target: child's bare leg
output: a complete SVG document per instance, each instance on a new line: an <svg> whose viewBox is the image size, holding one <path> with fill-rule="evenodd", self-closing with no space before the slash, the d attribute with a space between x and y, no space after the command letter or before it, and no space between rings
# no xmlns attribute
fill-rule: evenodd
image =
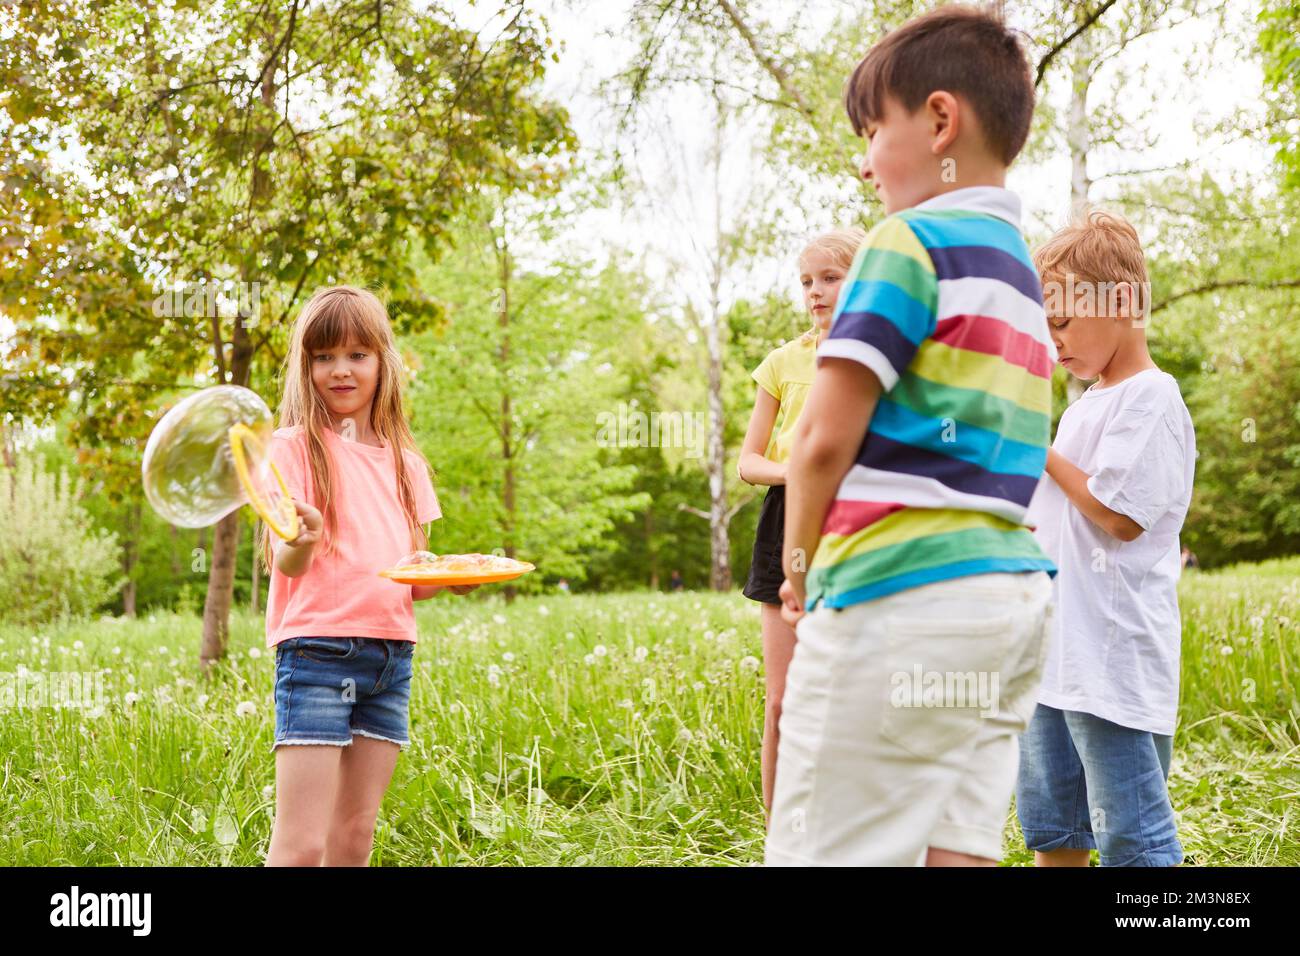
<svg viewBox="0 0 1300 956"><path fill-rule="evenodd" d="M324 856L324 866L368 866L372 848L375 824L382 799L390 782L400 749L395 743L356 734L342 756L332 818L329 823Z"/></svg>
<svg viewBox="0 0 1300 956"><path fill-rule="evenodd" d="M266 861L266 866L320 866L324 855L326 834L333 808L333 795L337 787L342 747L327 745L282 745L275 748L276 762L276 813Z"/></svg>
<svg viewBox="0 0 1300 956"><path fill-rule="evenodd" d="M762 637L766 686L765 720L761 753L762 792L766 819L770 814L773 796L779 738L779 721L788 668L796 642L796 632L781 618L780 605L763 604L761 615Z"/></svg>
<svg viewBox="0 0 1300 956"><path fill-rule="evenodd" d="M927 852L926 867L954 866L997 866L998 860L932 847L928 847Z"/></svg>
<svg viewBox="0 0 1300 956"><path fill-rule="evenodd" d="M1035 867L1086 867L1090 865L1090 853L1088 849L1062 848L1050 851L1035 851Z"/></svg>

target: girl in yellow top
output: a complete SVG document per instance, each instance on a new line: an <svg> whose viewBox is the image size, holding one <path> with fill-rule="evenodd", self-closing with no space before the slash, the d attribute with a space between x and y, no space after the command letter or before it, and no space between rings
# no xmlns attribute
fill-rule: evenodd
<svg viewBox="0 0 1300 956"><path fill-rule="evenodd" d="M805 248L799 258L804 305L813 323L809 331L772 351L752 374L759 387L738 464L739 477L750 484L770 486L762 505L748 578L743 593L763 605L761 621L767 697L761 757L763 798L766 811L770 812L776 763L779 719L787 669L795 646L795 631L781 619L779 590L784 578L782 563L786 469L798 419L816 370L816 349L829 332L839 289L866 234L860 228L834 230L818 236Z"/></svg>

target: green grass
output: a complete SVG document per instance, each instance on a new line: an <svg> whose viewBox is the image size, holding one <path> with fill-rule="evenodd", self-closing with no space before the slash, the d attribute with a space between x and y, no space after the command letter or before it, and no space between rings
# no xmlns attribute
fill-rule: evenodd
<svg viewBox="0 0 1300 956"><path fill-rule="evenodd" d="M441 598L418 605L420 632L411 709L411 746L403 754L381 812L372 863L389 865L471 864L744 865L762 860L759 748L763 700L757 608L737 594L681 593L531 598L514 602ZM0 627L0 673L90 671L105 667L109 707L97 717L76 709L0 709L0 865L260 865L269 836L273 804L272 654L263 649L262 621L241 613L232 619L231 656L208 681L197 670L198 618L164 614L136 621L98 620L27 630ZM1184 633L1183 697L1170 787L1189 864L1300 865L1295 799L1300 793L1300 709L1295 690L1300 674L1300 559L1186 576L1182 590ZM1030 861L1009 815L1006 844L1008 864Z"/></svg>

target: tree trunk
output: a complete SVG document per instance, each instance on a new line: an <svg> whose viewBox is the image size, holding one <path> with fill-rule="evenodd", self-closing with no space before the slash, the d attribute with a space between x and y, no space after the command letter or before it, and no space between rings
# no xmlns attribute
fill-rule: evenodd
<svg viewBox="0 0 1300 956"><path fill-rule="evenodd" d="M724 357L721 331L722 317L719 291L723 279L725 248L722 219L721 171L724 127L723 105L719 93L715 92L714 101L718 112L711 158L714 183L714 244L706 332L706 342L708 354L708 390L709 428L707 472L709 482L711 559L710 586L717 592L731 589L732 579L729 557L728 516L726 493L726 450L724 438L723 367Z"/></svg>
<svg viewBox="0 0 1300 956"><path fill-rule="evenodd" d="M1091 181L1088 176L1087 165L1091 142L1091 132L1088 120L1087 101L1092 75L1092 37L1088 30L1075 39L1071 61L1071 97L1068 116L1067 137L1071 161L1071 214L1078 215L1088 203ZM1072 403L1081 396L1088 383L1071 374L1067 374L1066 389L1068 403ZM1080 22L1089 15L1085 5L1080 5L1075 18Z"/></svg>
<svg viewBox="0 0 1300 956"><path fill-rule="evenodd" d="M209 579L204 608L203 631L200 652L200 664L205 673L210 671L214 663L225 655L228 635L229 614L232 603L235 568L241 517L237 509L217 523L208 570ZM230 383L247 387L250 378L253 347L244 323L236 314L231 340ZM218 322L214 327L214 338L219 337ZM214 342L214 348L220 348L218 342ZM246 274L240 278L248 281Z"/></svg>
<svg viewBox="0 0 1300 956"><path fill-rule="evenodd" d="M123 591L123 607L125 616L132 618L136 617L137 584L132 575L138 562L141 509L140 502L128 502L125 510L124 531L125 531L122 556L123 570L126 581Z"/></svg>
<svg viewBox="0 0 1300 956"><path fill-rule="evenodd" d="M710 425L707 468L710 496L711 563L710 586L717 591L729 591L732 581L729 560L729 546L725 478L726 447L723 440L722 359L719 326L721 317L717 314L715 301L715 313L710 318L707 335L709 353L708 398Z"/></svg>
<svg viewBox="0 0 1300 956"><path fill-rule="evenodd" d="M646 508L644 523L644 529L649 567L649 586L652 591L657 591L659 587L660 576L657 551L654 546L654 537L653 504Z"/></svg>
<svg viewBox="0 0 1300 956"><path fill-rule="evenodd" d="M509 309L510 303L509 294L511 275L509 250L504 208L502 214L502 230L498 250L500 288L497 304L502 335L499 356L499 369L503 385L501 404L501 426L500 430L503 465L503 486L502 490L503 510L503 549L506 557L513 559L515 555L516 501L516 479L512 427L511 397L509 381L510 341L509 333L510 317ZM504 585L503 596L507 604L512 603L517 595L516 587L509 583Z"/></svg>
<svg viewBox="0 0 1300 956"><path fill-rule="evenodd" d="M12 443L11 442L11 432L4 422L0 420L0 451L3 455L3 462L5 467L11 469L15 468L15 457Z"/></svg>
<svg viewBox="0 0 1300 956"><path fill-rule="evenodd" d="M229 614L233 593L234 570L239 530L240 516L237 510L217 523L209 569L209 579L204 609L203 630L200 655L200 663L206 674L214 663L225 656L228 636Z"/></svg>

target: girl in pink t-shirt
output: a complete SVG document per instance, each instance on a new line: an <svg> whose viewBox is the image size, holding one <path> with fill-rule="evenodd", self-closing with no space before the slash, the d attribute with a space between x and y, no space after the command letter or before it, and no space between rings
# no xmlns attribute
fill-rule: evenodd
<svg viewBox="0 0 1300 956"><path fill-rule="evenodd" d="M444 588L402 586L377 575L411 551L428 547L423 526L441 516L428 467L401 412L402 365L385 308L373 294L350 286L321 289L305 306L293 326L277 429L269 450L290 491L303 528L293 542L274 540L261 528L261 555L270 573L266 643L276 651L275 705L276 811L267 865L366 865L371 851L375 821L401 747L408 743L409 690L416 633L412 601L431 597ZM457 594L474 589L470 586L450 588Z"/></svg>

